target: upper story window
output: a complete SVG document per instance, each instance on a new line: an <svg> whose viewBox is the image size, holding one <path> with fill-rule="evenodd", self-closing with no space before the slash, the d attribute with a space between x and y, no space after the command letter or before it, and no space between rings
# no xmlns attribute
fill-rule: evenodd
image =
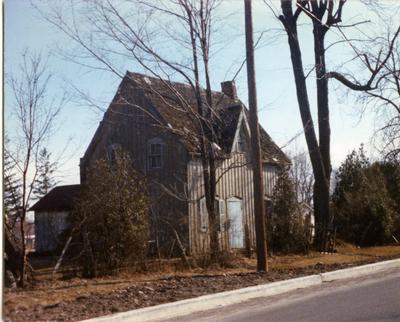
<svg viewBox="0 0 400 322"><path fill-rule="evenodd" d="M145 119L145 113L143 108L141 107L137 107L136 110L136 122L141 123L143 123Z"/></svg>
<svg viewBox="0 0 400 322"><path fill-rule="evenodd" d="M239 134L237 142L237 152L245 152L247 149L247 138L244 129L242 129Z"/></svg>
<svg viewBox="0 0 400 322"><path fill-rule="evenodd" d="M164 145L161 139L155 138L157 139L153 139L148 142L148 163L149 169L154 169L161 168L163 167L163 163Z"/></svg>
<svg viewBox="0 0 400 322"><path fill-rule="evenodd" d="M115 162L117 153L120 152L121 148L121 145L117 143L112 143L114 144L110 144L107 148L107 160L112 164L116 163Z"/></svg>

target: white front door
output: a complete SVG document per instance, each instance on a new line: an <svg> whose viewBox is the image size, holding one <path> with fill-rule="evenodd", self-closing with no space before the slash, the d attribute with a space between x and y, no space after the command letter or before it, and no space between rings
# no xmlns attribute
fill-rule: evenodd
<svg viewBox="0 0 400 322"><path fill-rule="evenodd" d="M228 215L230 222L230 248L244 248L244 233L243 224L242 205L242 201L239 199L235 197L228 199L227 203L228 207Z"/></svg>

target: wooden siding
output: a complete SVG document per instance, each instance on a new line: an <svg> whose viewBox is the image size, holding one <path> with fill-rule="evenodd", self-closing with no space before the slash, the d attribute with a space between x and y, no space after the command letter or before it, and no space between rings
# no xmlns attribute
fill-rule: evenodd
<svg viewBox="0 0 400 322"><path fill-rule="evenodd" d="M153 252L160 252L169 255L173 244L172 252L178 255L180 251L177 247L178 243L174 241L175 237L173 229L177 231L184 246L188 248L189 238L188 234L187 203L181 200L186 198L185 193L186 181L186 169L187 152L177 136L171 133L167 126L162 126L141 109L132 104L123 104L113 108L117 110L115 113L110 110L106 113L95 139L91 145L90 153L82 162L81 171L86 172L86 168L95 160L107 158L107 151L110 146L116 145L124 151L128 152L136 169L145 176L147 183L147 190L150 197L151 221L152 231L150 243ZM150 142L154 142L155 139L163 145L162 160L162 167L151 169L148 162L149 151L148 146ZM144 107L148 111L156 113L151 105L140 92L134 90L131 94L131 102ZM85 179L86 175L80 176Z"/></svg>
<svg viewBox="0 0 400 322"><path fill-rule="evenodd" d="M263 178L264 190L264 194L269 197L272 197L274 188L279 174L279 167L273 164L263 164Z"/></svg>
<svg viewBox="0 0 400 322"><path fill-rule="evenodd" d="M60 239L60 235L67 227L67 220L68 212L63 211L59 212L35 212L35 235L36 233L35 248L36 252L41 253L54 251L58 247L60 247L61 240Z"/></svg>
<svg viewBox="0 0 400 322"><path fill-rule="evenodd" d="M229 240L229 215L227 212L227 202L229 198L235 197L242 200L243 226L248 228L250 247L254 249L255 245L254 212L253 211L254 204L253 193L253 175L250 163L245 154L237 153L230 158L223 161L217 169L217 178L220 178L217 184L216 191L217 198L222 199L225 203L225 210L224 215L220 219L222 222L220 236L220 246L225 250L230 249ZM189 232L190 248L193 253L202 253L207 251L209 246L209 236L208 232L201 229L200 224L200 212L199 201L204 195L204 185L201 160L197 159L193 159L188 164L188 192L190 200L189 203ZM263 167L267 194L272 191L278 171L278 167L273 165L269 165Z"/></svg>

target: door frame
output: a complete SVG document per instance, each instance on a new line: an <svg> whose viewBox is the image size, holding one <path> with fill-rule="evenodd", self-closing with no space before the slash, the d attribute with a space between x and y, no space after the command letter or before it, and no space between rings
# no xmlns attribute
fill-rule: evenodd
<svg viewBox="0 0 400 322"><path fill-rule="evenodd" d="M231 223L229 229L229 241L230 249L244 249L245 247L245 224L243 212L243 199L240 198L236 196L233 196L226 199L227 204L226 211L227 216ZM240 211L241 221L237 221L241 223L241 238L237 237L241 242L241 247L232 247L233 232L232 230L233 226L232 223L232 219L229 206L230 202L236 202L240 203Z"/></svg>

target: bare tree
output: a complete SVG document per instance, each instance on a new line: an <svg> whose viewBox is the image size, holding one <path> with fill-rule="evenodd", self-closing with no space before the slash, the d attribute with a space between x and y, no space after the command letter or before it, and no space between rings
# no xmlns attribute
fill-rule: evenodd
<svg viewBox="0 0 400 322"><path fill-rule="evenodd" d="M332 221L329 208L329 193L331 173L330 141L329 96L328 82L329 78L334 78L352 90L367 92L376 88L376 84L380 79L380 75L388 61L394 48L394 38L391 39L388 48L385 52L381 52L375 61L371 61L367 56L356 51L356 58L363 60L369 73L367 80L363 83L352 77L336 71L327 72L326 59L326 52L327 48L325 43L326 35L330 29L337 28L347 42L355 49L343 32L340 25L342 18L343 10L346 0L335 1L331 0L314 1L310 0L281 0L281 13L278 18L282 23L286 31L291 55L292 66L294 74L298 102L315 181L314 186L314 208L316 224L316 236L315 241L317 248L323 251L326 249L328 236ZM311 19L314 44L314 69L316 78L318 123L318 138L314 127L314 123L311 113L306 80L307 76L304 71L298 32L298 18L302 13ZM397 38L399 30L394 34Z"/></svg>
<svg viewBox="0 0 400 322"><path fill-rule="evenodd" d="M33 54L26 50L23 55L23 59L18 73L11 74L8 78L7 83L13 96L10 100L13 111L14 120L16 125L13 135L9 135L9 143L5 147L5 154L13 163L13 169L16 177L20 183L20 190L21 196L17 214L20 226L20 237L22 257L20 260L19 270L20 275L19 280L19 285L24 288L26 263L25 230L24 225L31 200L33 196L33 191L38 172L38 159L40 149L45 145L54 125L56 118L65 102L64 96L58 100L49 100L47 91L50 85L51 75L47 70L46 61L40 54Z"/></svg>
<svg viewBox="0 0 400 322"><path fill-rule="evenodd" d="M316 222L316 235L315 242L318 249L325 251L327 241L328 227L331 219L329 209L329 191L331 170L330 149L330 132L328 90L328 83L325 74L326 67L325 58L325 35L330 28L341 21L343 7L345 0L339 1L335 7L335 1L303 1L299 0L293 1L281 0L281 7L282 13L278 16L287 33L296 87L296 92L307 145L314 174L314 210ZM314 45L315 69L317 84L318 127L319 139L316 133L310 107L306 82L297 27L299 17L302 12L312 18L313 25Z"/></svg>
<svg viewBox="0 0 400 322"><path fill-rule="evenodd" d="M216 0L178 0L160 1L139 0L116 3L108 0L92 1L71 1L70 8L74 8L70 20L63 10L53 5L50 10L39 9L45 19L68 36L82 50L82 54L62 52L64 56L70 61L92 68L109 71L121 78L125 76L124 68L119 65L120 60L128 61L148 74L160 80L174 101L173 105L165 99L165 94L150 86L146 90L150 90L172 109L185 114L195 131L186 132L166 126L145 109L127 100L123 103L130 105L136 109L140 109L155 121L156 125L168 131L182 135L188 140L195 143L202 162L205 197L209 223L211 256L215 261L219 252L217 210L215 201L216 195L216 170L219 151L216 124L222 124L223 120L219 119L217 110L220 103L212 93L210 65L212 36L216 21L214 12L220 1ZM186 93L181 93L170 81L172 77L183 80L187 85L196 102L188 102Z"/></svg>
<svg viewBox="0 0 400 322"><path fill-rule="evenodd" d="M366 82L366 90L359 93L359 101L367 108L371 108L376 111L377 115L381 121L380 126L377 133L382 145L382 151L385 157L389 159L400 159L400 36L400 27L390 33L391 26L386 26L388 31L383 35L373 35L366 39L362 48L356 48L356 54L362 67L368 66L369 78ZM332 75L349 88L357 90L362 89L362 83L356 81L356 86L347 83L344 78L339 77L336 73Z"/></svg>
<svg viewBox="0 0 400 322"><path fill-rule="evenodd" d="M294 186L297 199L298 203L305 203L311 206L313 198L313 190L314 180L311 163L310 162L306 151L298 150L288 154L292 162L290 169L290 175L293 181Z"/></svg>

